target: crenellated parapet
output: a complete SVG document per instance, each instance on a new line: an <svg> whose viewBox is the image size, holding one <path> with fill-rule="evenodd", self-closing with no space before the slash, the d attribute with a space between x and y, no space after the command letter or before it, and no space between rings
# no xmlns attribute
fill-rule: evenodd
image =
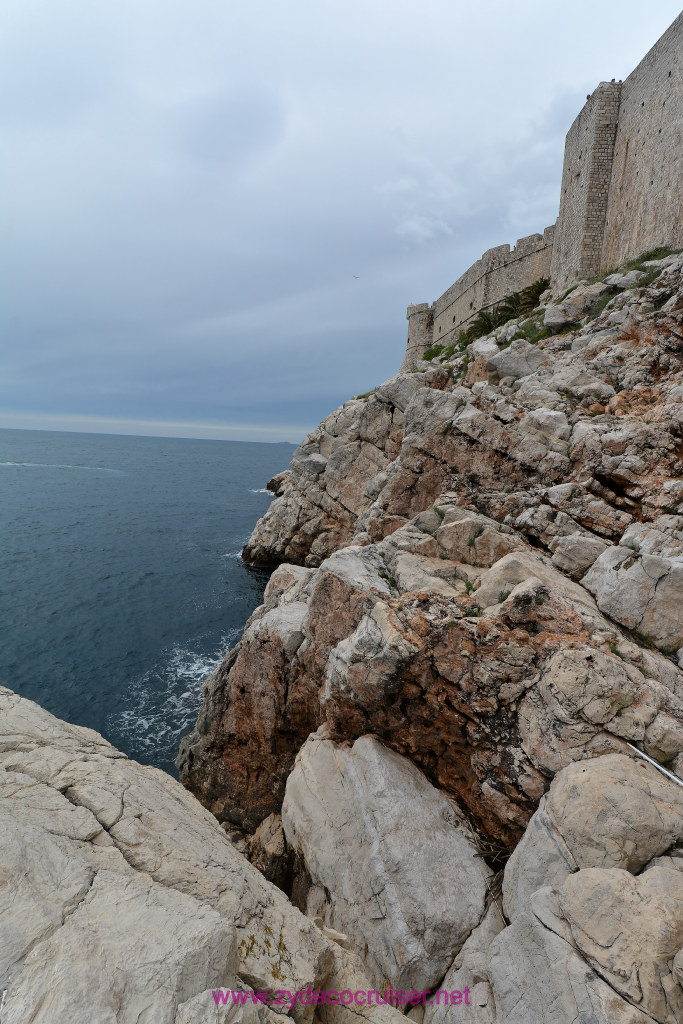
<svg viewBox="0 0 683 1024"><path fill-rule="evenodd" d="M478 313L496 304L514 292L519 291L541 278L549 276L554 230L554 226L549 226L542 234L535 234L519 239L514 247L503 245L490 249L474 264L431 306L426 303L408 306L407 313L409 323L408 342L402 370L410 369L433 344L449 345Z"/></svg>

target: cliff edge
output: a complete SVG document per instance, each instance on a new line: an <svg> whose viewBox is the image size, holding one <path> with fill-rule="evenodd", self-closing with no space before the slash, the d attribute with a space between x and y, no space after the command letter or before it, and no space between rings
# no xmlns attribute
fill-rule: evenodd
<svg viewBox="0 0 683 1024"><path fill-rule="evenodd" d="M683 256L646 257L632 267L575 288L462 348L441 349L365 396L347 402L308 436L273 486L280 492L245 547L245 558L278 566L239 643L205 685L205 702L195 729L182 743L178 763L184 782L244 845L245 850L309 917L344 933L376 984L473 990L480 1022L678 1021L683 1013L683 803ZM460 1021L456 1007L425 1005L424 1021Z"/></svg>

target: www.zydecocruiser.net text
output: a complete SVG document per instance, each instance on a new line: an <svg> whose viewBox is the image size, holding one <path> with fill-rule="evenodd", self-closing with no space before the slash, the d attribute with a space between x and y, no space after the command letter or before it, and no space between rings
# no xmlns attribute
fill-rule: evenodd
<svg viewBox="0 0 683 1024"><path fill-rule="evenodd" d="M412 991L395 990L391 986L388 991L368 990L315 990L308 988L292 992L288 990L260 991L212 990L213 997L216 1005L245 1005L250 1002L257 1005L265 1005L291 1010L298 1003L302 1005L390 1005L400 1007L407 1005L470 1005L470 991L467 986L462 990Z"/></svg>

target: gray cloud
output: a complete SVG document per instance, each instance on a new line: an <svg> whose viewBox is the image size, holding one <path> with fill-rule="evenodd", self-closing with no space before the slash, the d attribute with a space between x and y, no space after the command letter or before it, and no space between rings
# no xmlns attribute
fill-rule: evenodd
<svg viewBox="0 0 683 1024"><path fill-rule="evenodd" d="M436 298L484 249L542 229L556 217L564 136L586 95L601 78L624 77L678 13L675 3L651 4L645 26L641 6L626 0L617 8L577 0L571 14L535 0L514 5L488 0L475 10L451 0L350 0L339 6L304 0L287 5L261 0L256 6L182 0L93 4L81 0L9 0L0 58L0 89L9 100L3 122L7 141L6 196L3 406L18 419L39 416L41 424L116 422L228 425L230 430L301 431L355 392L366 391L396 370L403 354L406 304Z"/></svg>

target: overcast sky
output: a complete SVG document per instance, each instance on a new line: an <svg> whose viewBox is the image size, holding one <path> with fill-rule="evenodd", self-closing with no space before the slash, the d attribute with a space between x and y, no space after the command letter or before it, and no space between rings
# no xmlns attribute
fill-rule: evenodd
<svg viewBox="0 0 683 1024"><path fill-rule="evenodd" d="M295 441L350 395L368 390L396 372L405 349L407 303L434 300L487 248L541 230L557 216L564 135L599 80L625 77L679 13L679 2L491 0L300 0L4 0L0 41L3 148L3 426Z"/></svg>

